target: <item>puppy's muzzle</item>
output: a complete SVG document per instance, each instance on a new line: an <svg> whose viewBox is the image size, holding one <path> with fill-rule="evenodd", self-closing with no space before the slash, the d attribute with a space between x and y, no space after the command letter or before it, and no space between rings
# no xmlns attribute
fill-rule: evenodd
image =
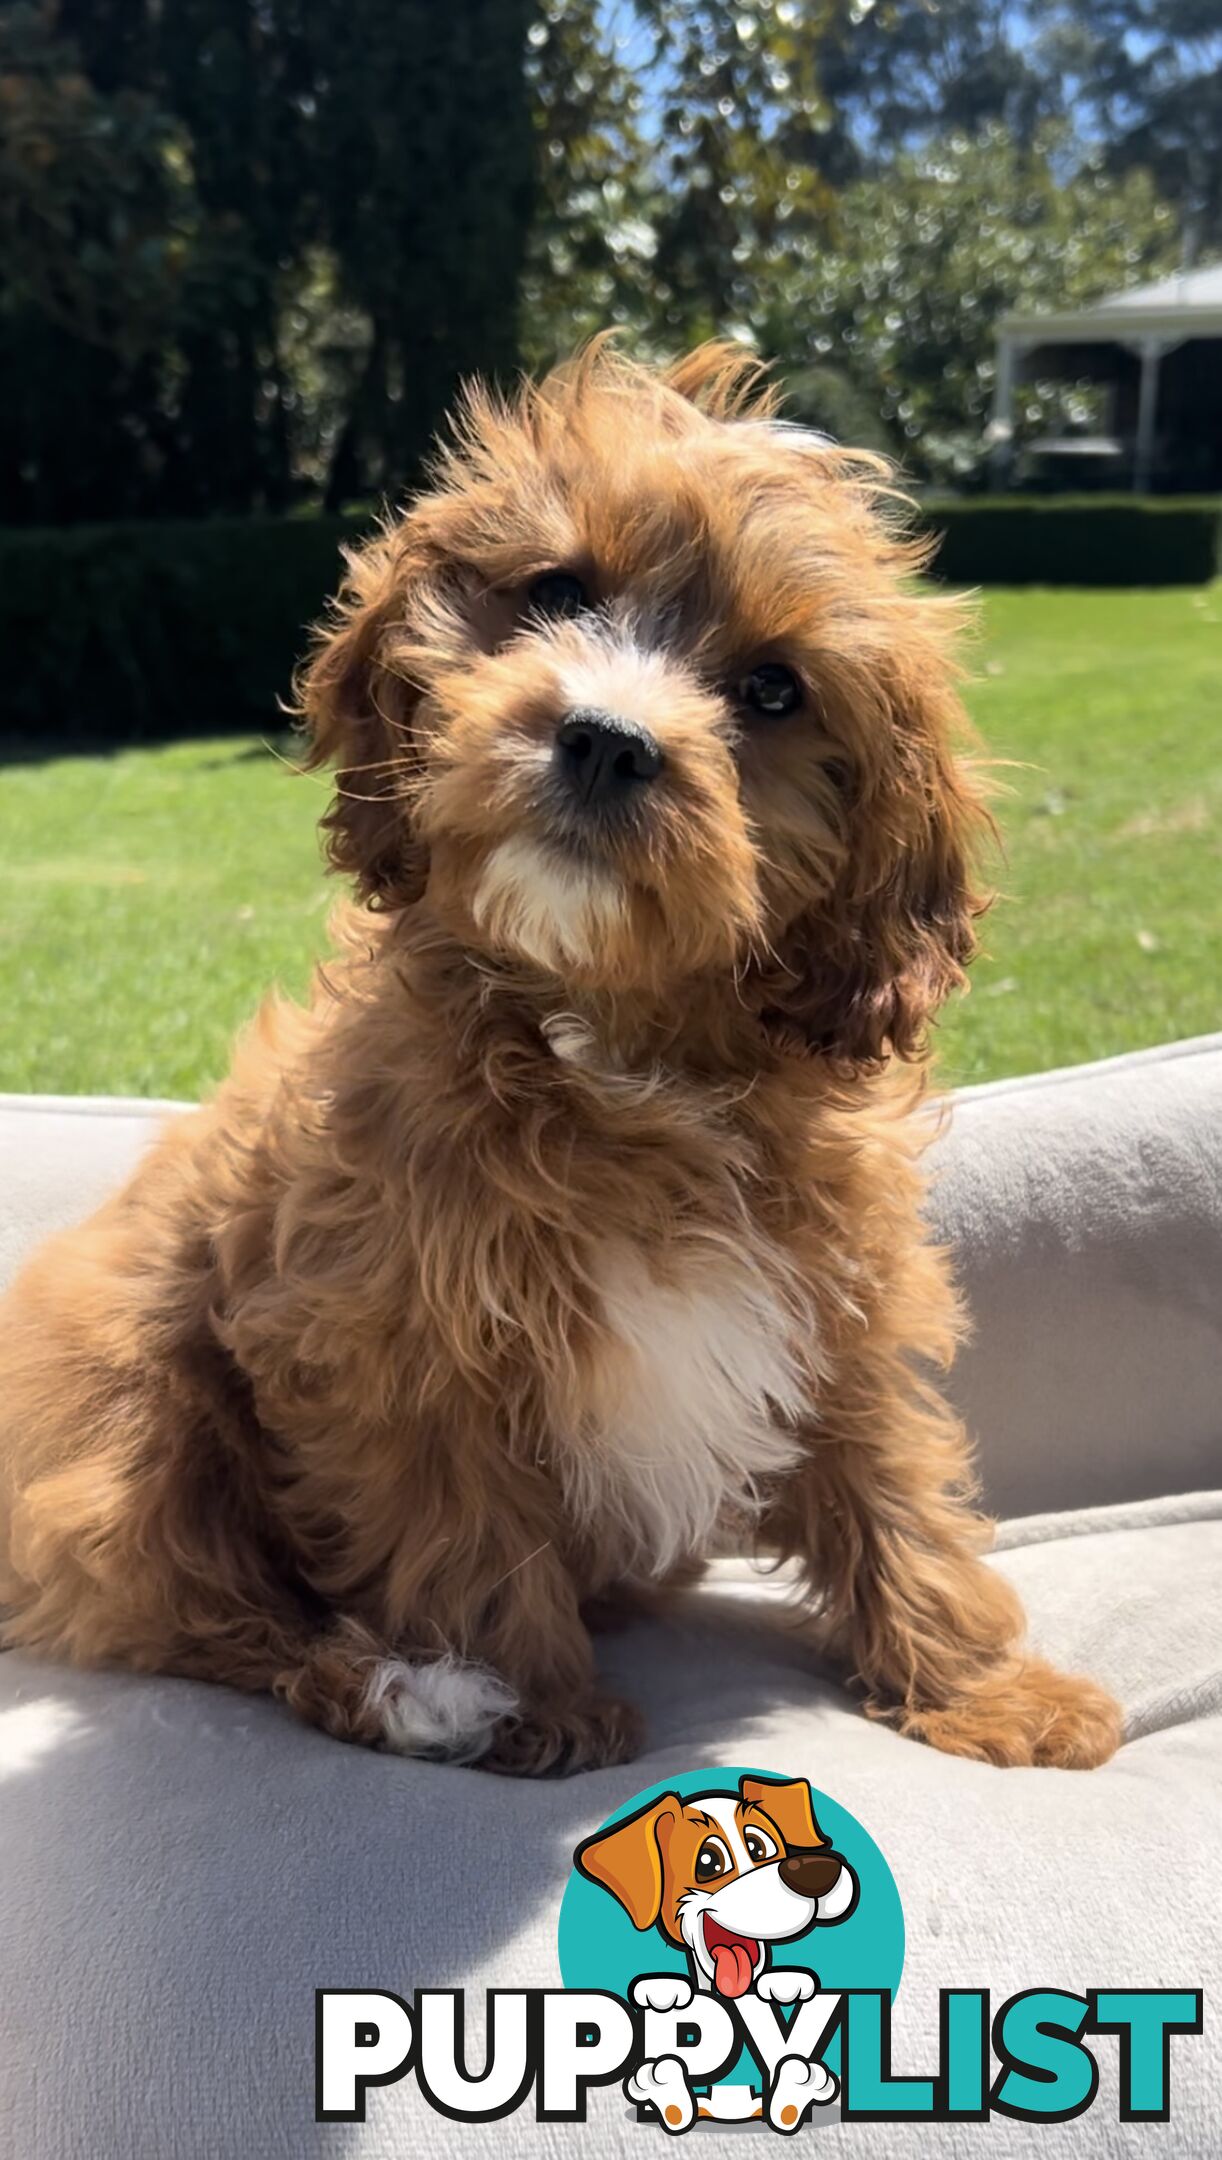
<svg viewBox="0 0 1222 2160"><path fill-rule="evenodd" d="M663 753L653 736L639 724L598 710L582 709L568 714L557 729L555 741L555 769L569 792L582 806L604 810L623 805L656 779L663 766Z"/></svg>
<svg viewBox="0 0 1222 2160"><path fill-rule="evenodd" d="M827 1895L840 1877L843 1864L841 1858L833 1852L820 1850L800 1850L787 1853L779 1863L780 1878L787 1888L804 1897L816 1900Z"/></svg>

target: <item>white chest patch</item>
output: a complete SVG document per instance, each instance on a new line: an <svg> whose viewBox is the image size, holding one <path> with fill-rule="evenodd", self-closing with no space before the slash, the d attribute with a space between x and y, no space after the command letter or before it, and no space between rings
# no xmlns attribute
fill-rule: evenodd
<svg viewBox="0 0 1222 2160"><path fill-rule="evenodd" d="M809 1407L814 1346L812 1317L786 1283L784 1265L775 1254L739 1257L718 1243L694 1242L679 1274L660 1282L641 1255L624 1248L610 1249L599 1262L598 1277L608 1336L596 1377L595 1398L576 1433L560 1445L557 1463L569 1506L601 1538L619 1532L627 1565L658 1575L684 1555L707 1550L722 1517L755 1512L762 1481L791 1467L798 1453L793 1426Z"/></svg>

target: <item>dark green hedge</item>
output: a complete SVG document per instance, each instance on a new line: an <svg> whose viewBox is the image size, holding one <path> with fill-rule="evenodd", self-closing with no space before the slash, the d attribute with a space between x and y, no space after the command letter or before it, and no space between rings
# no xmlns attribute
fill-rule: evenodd
<svg viewBox="0 0 1222 2160"><path fill-rule="evenodd" d="M360 526L338 518L267 518L0 531L0 650L3 654L0 727L33 739L139 740L276 725L278 696L288 696L293 663L303 650L305 630L338 580L340 543Z"/></svg>
<svg viewBox="0 0 1222 2160"><path fill-rule="evenodd" d="M1215 500L1092 495L1088 497L987 497L925 502L922 515L942 539L934 567L937 577L956 584L1051 585L1129 587L1202 583L1222 573L1222 506Z"/></svg>
<svg viewBox="0 0 1222 2160"><path fill-rule="evenodd" d="M277 726L277 697L286 696L305 632L338 580L340 544L367 523L353 518L265 518L33 530L0 528L0 649L3 655L0 731L33 743L136 740ZM1222 571L1222 513L1217 502L1091 498L985 498L925 503L922 516L943 536L934 574L961 584L1141 585L1203 582Z"/></svg>

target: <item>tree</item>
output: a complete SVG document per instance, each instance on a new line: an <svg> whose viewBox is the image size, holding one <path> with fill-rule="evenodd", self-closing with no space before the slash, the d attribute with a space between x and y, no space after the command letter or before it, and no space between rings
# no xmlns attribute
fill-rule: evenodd
<svg viewBox="0 0 1222 2160"><path fill-rule="evenodd" d="M410 479L462 373L544 363L610 321L646 350L673 350L716 331L744 337L783 360L809 413L839 433L896 444L930 473L969 469L988 392L994 315L1014 302L1084 298L1174 261L1179 227L1204 246L1222 242L1222 26L1212 0L814 0L0 0L0 473L7 515L30 519L282 506L308 492L334 505L398 490Z"/></svg>
<svg viewBox="0 0 1222 2160"><path fill-rule="evenodd" d="M462 372L511 372L517 357L518 298L530 218L534 151L525 69L531 0L468 0L461 6L418 0L302 0L308 9L319 103L316 149L326 236L336 262L338 292L366 319L368 337L348 416L335 447L327 493L333 503L365 486L394 490L412 476Z"/></svg>
<svg viewBox="0 0 1222 2160"><path fill-rule="evenodd" d="M532 99L535 143L534 209L521 307L525 356L534 365L547 365L578 341L607 326L648 322L656 273L656 197L642 120L643 92L628 44L636 19L608 13L598 0L544 0L528 32L528 81Z"/></svg>
<svg viewBox="0 0 1222 2160"><path fill-rule="evenodd" d="M845 164L844 177L854 177L887 163L896 152L949 133L975 134L999 126L1020 146L1029 147L1039 123L1063 109L1057 75L1043 68L1022 11L1009 0L878 0L871 5L854 4L835 8L821 37L820 77L826 98L843 116L856 158L855 172Z"/></svg>
<svg viewBox="0 0 1222 2160"><path fill-rule="evenodd" d="M413 473L462 371L512 370L532 194L534 146L526 67L533 0L48 0L44 7L0 0L0 465L9 516L50 518L284 506L309 472L326 480L329 499L401 486ZM323 413L301 412L301 397L317 396Z"/></svg>
<svg viewBox="0 0 1222 2160"><path fill-rule="evenodd" d="M168 111L139 79L95 82L75 46L56 35L43 10L18 5L0 10L0 477L6 516L45 518L120 512L140 504L149 466L158 460L148 416L157 407L166 346L176 323L182 259L178 236L188 190L182 174L182 140Z"/></svg>
<svg viewBox="0 0 1222 2160"><path fill-rule="evenodd" d="M755 280L787 259L795 235L821 231L833 192L825 170L836 119L820 87L818 68L825 0L743 0L733 9L716 0L641 0L639 12L655 33L654 67L661 105L655 163L658 198L655 307L672 342L680 342L749 324Z"/></svg>
<svg viewBox="0 0 1222 2160"><path fill-rule="evenodd" d="M286 287L297 277L317 209L313 169L309 57L294 0L165 0L154 16L152 47L159 89L188 145L193 201L182 279L174 424L177 452L169 479L176 507L190 510L286 506L293 479L279 330ZM87 13L95 0L75 0Z"/></svg>
<svg viewBox="0 0 1222 2160"><path fill-rule="evenodd" d="M1098 140L1110 170L1146 170L1179 213L1188 255L1222 247L1222 11L1217 0L1055 0L1042 29L1043 66L1059 72L1088 132Z"/></svg>

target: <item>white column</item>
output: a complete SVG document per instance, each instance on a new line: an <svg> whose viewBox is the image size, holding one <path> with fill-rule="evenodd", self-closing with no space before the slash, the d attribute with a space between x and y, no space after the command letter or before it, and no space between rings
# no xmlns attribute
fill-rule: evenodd
<svg viewBox="0 0 1222 2160"><path fill-rule="evenodd" d="M999 333L996 349L994 398L989 432L991 477L993 486L999 490L1004 489L1009 479L1013 444L1013 422L1012 411L1016 364L1020 349L1015 339L1005 333Z"/></svg>
<svg viewBox="0 0 1222 2160"><path fill-rule="evenodd" d="M1149 492L1154 458L1160 366L1166 344L1164 340L1150 337L1142 339L1138 348L1141 366L1135 459L1132 486L1136 492Z"/></svg>

